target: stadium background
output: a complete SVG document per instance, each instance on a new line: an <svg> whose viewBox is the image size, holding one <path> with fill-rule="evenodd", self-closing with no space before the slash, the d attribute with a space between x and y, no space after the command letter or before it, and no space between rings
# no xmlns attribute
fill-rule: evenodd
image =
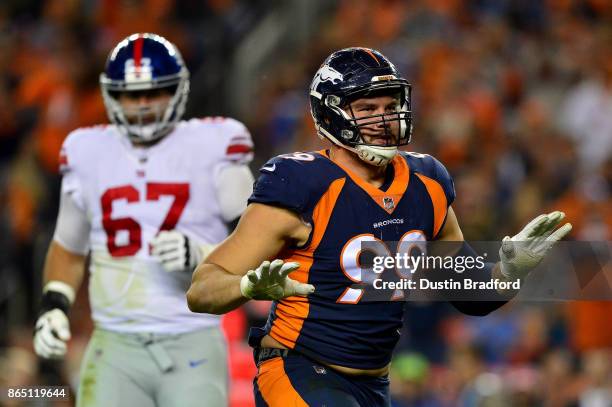
<svg viewBox="0 0 612 407"><path fill-rule="evenodd" d="M77 383L78 365L91 328L86 293L82 291L71 315L73 337L65 363L39 363L32 352L31 335L41 288L42 261L54 227L60 182L57 159L62 139L74 128L107 121L96 79L111 48L128 33L147 31L162 34L179 46L192 73L192 89L186 116L229 115L246 122L257 144L254 170L273 154L319 148L308 110L306 92L310 79L325 56L335 49L356 44L381 49L413 84L416 124L411 150L432 154L446 164L455 179L458 199L453 205L467 240L495 240L516 231L534 215L554 209L564 210L574 226L570 240L612 240L612 6L608 0L413 0L330 1L150 0L3 0L0 9L0 386ZM398 406L612 406L612 302L567 302L563 303L511 303L486 318L464 317L444 303L410 304L393 372L392 390ZM245 339L246 327L264 319L267 304L250 304L224 320L231 344L232 406L251 406L251 379L255 371Z"/></svg>

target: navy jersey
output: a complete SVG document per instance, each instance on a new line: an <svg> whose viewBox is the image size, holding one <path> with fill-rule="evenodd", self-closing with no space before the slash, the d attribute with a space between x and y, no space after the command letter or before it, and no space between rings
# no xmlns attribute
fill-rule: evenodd
<svg viewBox="0 0 612 407"><path fill-rule="evenodd" d="M448 206L453 202L455 195L452 179L442 164L430 155L400 152L392 161L394 176L387 188L380 189L366 182L350 171L331 161L325 151L282 155L269 160L262 168L249 203L260 203L284 207L294 211L313 227L308 242L302 247L289 247L279 257L286 261L298 261L301 267L289 275L292 279L314 285L316 291L307 297L290 297L274 302L265 329L270 336L289 348L326 363L361 369L381 368L390 362L392 352L398 340L403 318L404 301L371 302L362 300L363 290L352 288L361 279L359 256L362 242L376 242L384 253L386 241L435 240L444 223Z"/></svg>

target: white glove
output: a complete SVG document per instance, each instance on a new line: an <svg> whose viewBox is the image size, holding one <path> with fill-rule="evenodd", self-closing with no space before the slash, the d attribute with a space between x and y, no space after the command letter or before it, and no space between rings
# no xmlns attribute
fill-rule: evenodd
<svg viewBox="0 0 612 407"><path fill-rule="evenodd" d="M67 348L66 342L70 340L71 336L68 319L65 313L60 308L55 308L44 313L39 317L36 323L34 341L34 348L37 355L46 359L57 359L61 358L66 354Z"/></svg>
<svg viewBox="0 0 612 407"><path fill-rule="evenodd" d="M281 260L277 259L271 262L265 260L257 269L248 271L242 278L240 284L240 289L243 296L250 299L263 300L276 300L295 295L304 296L313 293L315 289L313 285L301 283L288 277L291 272L299 268L300 264L296 262L285 263Z"/></svg>
<svg viewBox="0 0 612 407"><path fill-rule="evenodd" d="M170 231L161 231L151 242L151 253L162 265L165 270L169 272L173 272L187 270L192 271L213 249L215 245L205 245L199 246L196 242L180 232L174 230Z"/></svg>
<svg viewBox="0 0 612 407"><path fill-rule="evenodd" d="M524 278L530 271L538 265L552 246L570 232L572 228L571 224L567 223L555 231L555 229L565 217L564 212L556 211L549 214L544 214L537 217L530 222L516 235L511 238L507 236L502 240L502 245L499 252L501 272L505 277L512 280Z"/></svg>

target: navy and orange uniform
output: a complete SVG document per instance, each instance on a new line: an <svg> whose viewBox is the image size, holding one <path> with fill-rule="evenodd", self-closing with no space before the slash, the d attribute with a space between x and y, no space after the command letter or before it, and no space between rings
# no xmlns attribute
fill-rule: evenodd
<svg viewBox="0 0 612 407"><path fill-rule="evenodd" d="M290 297L274 302L264 332L288 348L314 360L324 363L359 369L377 369L387 365L398 340L403 318L404 301L362 301L363 291L354 288L355 283L360 282L359 255L362 242L379 242L382 248L386 242L396 242L408 239L425 240L436 239L445 221L448 208L455 198L453 181L444 166L430 155L400 152L392 161L392 177L379 188L367 183L349 170L331 161L326 151L283 155L273 158L263 166L249 202L283 207L295 212L313 228L308 240L302 247L289 247L279 256L285 261L297 261L301 267L289 275L291 279L315 285L315 292L307 297ZM252 330L252 337L262 337L262 331ZM251 339L251 344L257 347L257 342Z"/></svg>

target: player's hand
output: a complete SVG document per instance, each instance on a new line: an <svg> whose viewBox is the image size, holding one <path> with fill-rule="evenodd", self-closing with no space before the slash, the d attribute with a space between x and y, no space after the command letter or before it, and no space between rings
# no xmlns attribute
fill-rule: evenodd
<svg viewBox="0 0 612 407"><path fill-rule="evenodd" d="M170 231L161 231L151 242L151 253L162 265L165 271L172 272L190 270L194 269L208 253L204 253L202 249L196 242L180 232L174 230Z"/></svg>
<svg viewBox="0 0 612 407"><path fill-rule="evenodd" d="M299 268L299 263L295 262L286 263L278 259L271 262L265 260L257 269L248 271L242 278L240 284L240 289L243 296L250 299L263 300L276 300L294 295L305 296L312 293L315 289L313 285L301 283L288 277L291 272Z"/></svg>
<svg viewBox="0 0 612 407"><path fill-rule="evenodd" d="M540 215L527 224L519 233L511 238L507 235L502 241L502 245L499 252L501 272L505 277L512 280L524 278L530 271L538 265L552 246L570 232L572 228L571 223L565 223L560 229L555 230L565 217L564 213L559 211L555 211L551 213Z"/></svg>
<svg viewBox="0 0 612 407"><path fill-rule="evenodd" d="M66 342L70 340L71 336L68 319L65 313L59 308L55 308L44 313L38 318L35 328L34 343L34 348L37 355L46 359L57 359L62 358L66 354L67 348Z"/></svg>

